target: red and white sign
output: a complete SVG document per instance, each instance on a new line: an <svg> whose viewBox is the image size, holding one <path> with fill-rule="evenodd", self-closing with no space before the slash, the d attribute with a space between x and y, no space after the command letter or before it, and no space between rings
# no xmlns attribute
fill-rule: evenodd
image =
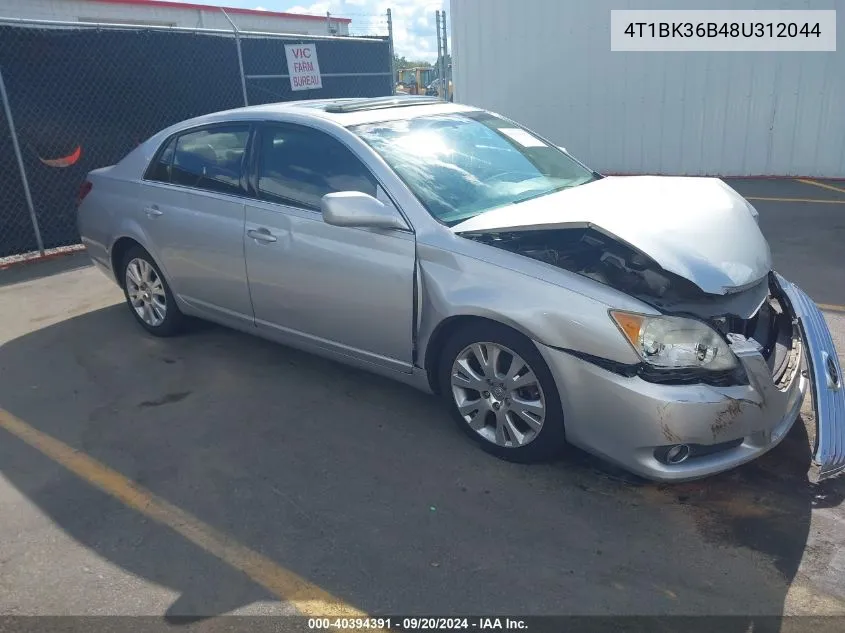
<svg viewBox="0 0 845 633"><path fill-rule="evenodd" d="M292 91L297 91L322 88L322 84L316 49L316 44L306 44L284 45Z"/></svg>

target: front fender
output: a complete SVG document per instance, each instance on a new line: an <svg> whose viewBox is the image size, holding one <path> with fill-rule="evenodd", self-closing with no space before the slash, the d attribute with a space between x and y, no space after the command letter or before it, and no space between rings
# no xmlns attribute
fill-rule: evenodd
<svg viewBox="0 0 845 633"><path fill-rule="evenodd" d="M609 308L632 307L626 295L625 306L611 305L581 293L524 273L470 257L443 251L433 252L421 246L419 256L419 278L421 301L416 344L421 352L420 365L425 366L430 341L438 326L446 320L458 316L475 316L494 320L515 329L531 339L544 345L565 348L626 364L637 363L639 359L620 333L608 314ZM651 311L644 306L643 311Z"/></svg>

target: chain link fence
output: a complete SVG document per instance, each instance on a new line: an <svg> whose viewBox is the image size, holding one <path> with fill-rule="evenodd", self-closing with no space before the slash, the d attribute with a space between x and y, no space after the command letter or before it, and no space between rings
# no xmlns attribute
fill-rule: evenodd
<svg viewBox="0 0 845 633"><path fill-rule="evenodd" d="M0 193L0 258L30 250L37 245L35 234L25 197L25 190L22 183L5 108L0 110L0 172L1 176Z"/></svg>
<svg viewBox="0 0 845 633"><path fill-rule="evenodd" d="M0 22L0 70L6 88L0 115L0 258L79 243L74 201L88 171L115 163L146 138L171 124L206 113L243 106L246 99L250 105L307 98L381 96L393 93L391 42L389 36L373 37L291 36L191 29L55 24L11 24ZM284 44L315 43L322 79L321 90L292 91ZM30 210L21 173L25 173L33 203ZM11 135L14 126L21 160L17 160Z"/></svg>
<svg viewBox="0 0 845 633"><path fill-rule="evenodd" d="M374 46L373 39L345 38L317 42L317 52L322 84L322 88L307 91L307 98L356 97L384 96L392 93L393 85L391 78L389 46L386 39L380 40L384 44ZM257 36L247 35L241 37L244 69L248 99L250 104L293 100L303 98L304 92L292 90L286 66L280 71L278 60L285 60L285 45L310 43L310 39L270 39Z"/></svg>

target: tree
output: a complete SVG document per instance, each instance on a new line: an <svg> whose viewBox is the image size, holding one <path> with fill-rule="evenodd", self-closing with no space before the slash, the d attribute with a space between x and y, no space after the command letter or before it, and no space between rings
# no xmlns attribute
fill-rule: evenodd
<svg viewBox="0 0 845 633"><path fill-rule="evenodd" d="M396 70L399 70L407 68L420 67L430 67L432 66L431 62L420 60L407 60L404 55L400 57L394 54L394 66Z"/></svg>

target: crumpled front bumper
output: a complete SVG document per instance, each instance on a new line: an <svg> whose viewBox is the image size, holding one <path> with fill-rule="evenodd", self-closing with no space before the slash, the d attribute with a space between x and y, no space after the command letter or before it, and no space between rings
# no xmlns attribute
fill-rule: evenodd
<svg viewBox="0 0 845 633"><path fill-rule="evenodd" d="M794 284L776 274L776 280L790 303L791 310L798 322L806 351L806 360L812 384L811 390L816 417L816 433L813 460L808 474L811 481L817 482L845 471L845 393L842 370L832 338L822 313L810 297Z"/></svg>
<svg viewBox="0 0 845 633"><path fill-rule="evenodd" d="M818 308L802 291L779 275L774 276L782 292L776 293L791 305L786 306L796 326L787 369L777 383L757 341L739 336L730 336L731 348L741 362L749 381L747 385L721 386L701 384L658 384L612 371L558 349L537 344L559 386L568 441L640 475L659 481L684 481L712 475L751 461L776 446L786 435L799 414L805 393L812 390L816 413L816 445L810 477L815 482L845 470L845 390L841 389L842 375L829 330ZM668 463L660 459L661 450L681 444L693 447L697 454L681 463Z"/></svg>

